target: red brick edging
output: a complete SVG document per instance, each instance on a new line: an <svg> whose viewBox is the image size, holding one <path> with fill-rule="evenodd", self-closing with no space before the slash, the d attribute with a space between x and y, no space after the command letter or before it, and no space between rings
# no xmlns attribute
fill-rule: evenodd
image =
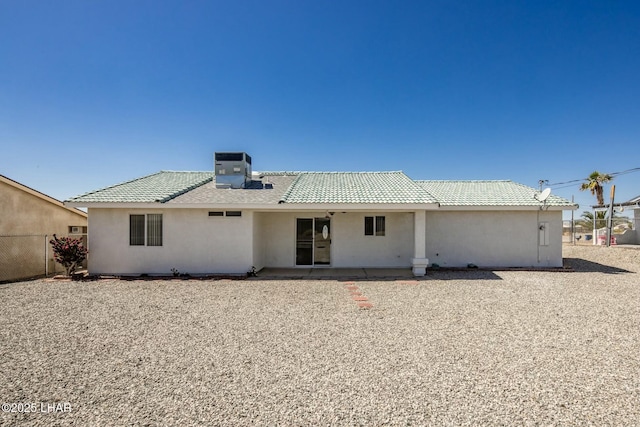
<svg viewBox="0 0 640 427"><path fill-rule="evenodd" d="M368 309L373 307L373 304L369 301L367 297L362 294L359 290L358 286L355 285L355 282L344 282L344 285L346 285L346 289L349 291L352 298L357 304L359 308L364 309Z"/></svg>

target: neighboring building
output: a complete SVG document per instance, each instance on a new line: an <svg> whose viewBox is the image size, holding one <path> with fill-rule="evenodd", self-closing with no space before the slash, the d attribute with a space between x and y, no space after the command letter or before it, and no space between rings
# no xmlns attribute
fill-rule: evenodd
<svg viewBox="0 0 640 427"><path fill-rule="evenodd" d="M86 234L87 226L87 214L77 209L66 207L62 202L8 178L0 174L0 281L8 281L44 275L48 272L64 271L62 267L55 263L48 241L54 233L63 237L74 233L79 238Z"/></svg>
<svg viewBox="0 0 640 427"><path fill-rule="evenodd" d="M627 244L636 245L640 244L640 195L625 202L618 204L613 204L616 210L620 209L633 210L633 218L631 218L633 228L625 230L623 233L614 233L612 241L616 244ZM595 231L597 236L605 236L604 238L594 239L594 244L606 244L606 228ZM604 210L605 206L592 206L595 212L598 210Z"/></svg>
<svg viewBox="0 0 640 427"><path fill-rule="evenodd" d="M577 208L570 201L552 195L543 204L535 199L536 189L508 181L414 181L401 172L277 172L251 173L251 158L244 153L216 153L215 172L182 172L164 171L76 197L66 202L68 206L87 207L89 216L89 272L93 274L170 274L172 269L191 274L224 273L245 273L253 267L259 270L265 267L411 267L416 276L424 275L428 265L437 264L443 267L465 267L471 263L481 267L562 267L562 210Z"/></svg>

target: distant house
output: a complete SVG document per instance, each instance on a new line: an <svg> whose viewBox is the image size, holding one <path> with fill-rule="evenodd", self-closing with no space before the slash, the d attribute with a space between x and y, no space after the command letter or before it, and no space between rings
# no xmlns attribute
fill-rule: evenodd
<svg viewBox="0 0 640 427"><path fill-rule="evenodd" d="M628 229L619 235L618 233L614 234L616 244L625 244L640 245L640 195L625 202L615 204L615 209L624 209L633 211L633 229ZM606 238L596 240L594 238L594 243L606 243ZM596 205L591 207L595 210L604 210L604 207ZM597 232L600 233L606 233L606 229L602 229Z"/></svg>
<svg viewBox="0 0 640 427"><path fill-rule="evenodd" d="M427 266L465 267L472 263L480 267L562 267L562 210L577 208L570 201L552 195L543 204L534 198L536 189L509 181L414 181L401 172L252 172L252 159L244 153L216 153L214 172L185 172L165 171L85 194L66 201L67 206L87 207L89 215L89 272L95 274L169 274L172 269L193 274L220 273L241 273L265 267L394 267L411 268L416 276L424 275Z"/></svg>
<svg viewBox="0 0 640 427"><path fill-rule="evenodd" d="M87 213L74 208L66 207L62 202L8 178L0 174L0 281L8 281L44 275L48 272L52 273L63 269L55 263L48 241L54 233L60 236L66 236L73 233L80 237L87 232Z"/></svg>

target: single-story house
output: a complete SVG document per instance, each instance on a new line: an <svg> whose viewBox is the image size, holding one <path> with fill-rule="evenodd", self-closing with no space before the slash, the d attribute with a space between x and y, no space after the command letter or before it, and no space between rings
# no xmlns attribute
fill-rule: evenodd
<svg viewBox="0 0 640 427"><path fill-rule="evenodd" d="M77 209L68 207L58 200L0 174L0 281L9 281L44 275L58 271L64 271L61 265L56 264L48 242L54 233L60 236L72 235L77 238L83 238L87 231L87 214Z"/></svg>
<svg viewBox="0 0 640 427"><path fill-rule="evenodd" d="M427 267L434 264L444 267L465 267L471 264L481 267L562 267L562 210L577 208L571 201L552 195L540 202L536 197L538 190L509 181L415 181L402 172L252 172L251 159L246 153L215 153L214 171L204 172L163 171L66 200L68 206L89 208L89 272L93 274L170 274L172 269L190 274L241 273L266 267L362 267L411 268L416 276L424 275Z"/></svg>

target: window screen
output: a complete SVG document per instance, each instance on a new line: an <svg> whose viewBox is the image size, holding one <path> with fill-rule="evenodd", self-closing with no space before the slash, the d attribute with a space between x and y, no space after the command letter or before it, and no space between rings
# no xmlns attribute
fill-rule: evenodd
<svg viewBox="0 0 640 427"><path fill-rule="evenodd" d="M144 239L145 239L144 229L145 227L145 215L130 215L130 245L144 245L145 243Z"/></svg>
<svg viewBox="0 0 640 427"><path fill-rule="evenodd" d="M385 236L385 217L383 216L377 216L375 217L376 223L376 230L375 235L378 236Z"/></svg>
<svg viewBox="0 0 640 427"><path fill-rule="evenodd" d="M162 214L147 214L147 246L162 246Z"/></svg>

